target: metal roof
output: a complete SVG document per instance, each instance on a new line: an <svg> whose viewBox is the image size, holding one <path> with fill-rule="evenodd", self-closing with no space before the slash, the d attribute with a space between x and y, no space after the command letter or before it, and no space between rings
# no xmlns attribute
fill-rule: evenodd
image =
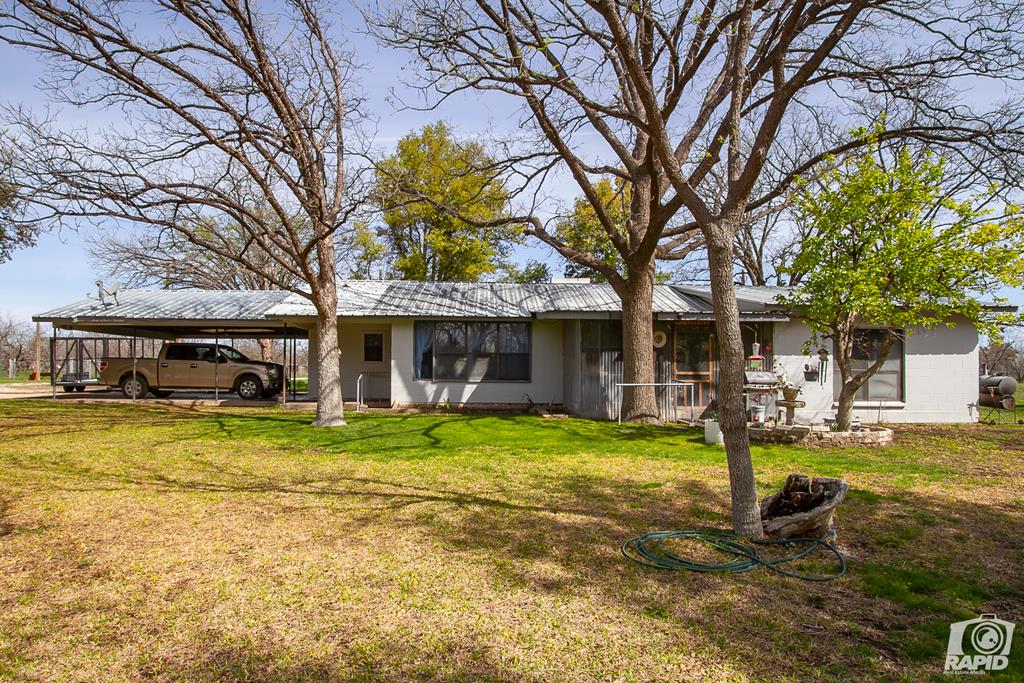
<svg viewBox="0 0 1024 683"><path fill-rule="evenodd" d="M621 311L621 302L609 284L561 283L523 284L488 283L441 283L398 281L345 281L338 288L338 316L343 317L495 317L522 318L546 314L613 313ZM698 298L671 286L657 285L654 292L653 305L654 313L696 314L711 311L710 306ZM316 315L312 303L301 297L293 296L268 312L268 316L303 317Z"/></svg>
<svg viewBox="0 0 1024 683"><path fill-rule="evenodd" d="M266 313L275 306L292 296L289 292L282 291L188 290L120 290L116 296L108 296L104 304L90 297L40 314L32 319L43 322L82 321L98 322L109 321L123 322L127 320L154 321L255 321L266 320Z"/></svg>
<svg viewBox="0 0 1024 683"><path fill-rule="evenodd" d="M395 281L349 281L338 283L338 317L508 318L609 316L621 312L621 302L609 284L565 283L520 284L488 283L442 283ZM40 314L33 320L65 326L157 325L219 323L224 327L280 326L288 319L316 317L315 309L307 298L285 291L185 290L123 290L103 303L90 297ZM708 285L687 284L683 285L658 285L654 288L653 313L660 318L709 319L715 314ZM776 298L790 292L789 288L736 286L743 318L787 319Z"/></svg>
<svg viewBox="0 0 1024 683"><path fill-rule="evenodd" d="M538 315L554 317L581 314L613 314L621 311L621 302L609 284L566 283L518 284L492 283L443 283L396 281L351 281L340 281L338 291L338 317L483 317L526 318ZM297 294L284 291L169 290L122 290L104 303L88 298L35 316L34 320L59 324L97 323L164 322L216 321L257 323L316 316L315 308L309 300ZM714 314L707 288L658 285L654 288L653 313L690 317ZM740 295L742 313L756 313L764 309L759 303Z"/></svg>

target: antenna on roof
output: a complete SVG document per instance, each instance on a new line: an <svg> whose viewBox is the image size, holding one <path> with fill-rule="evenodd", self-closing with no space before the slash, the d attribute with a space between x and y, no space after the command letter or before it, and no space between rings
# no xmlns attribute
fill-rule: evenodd
<svg viewBox="0 0 1024 683"><path fill-rule="evenodd" d="M97 296L94 297L87 293L87 298L98 300L103 307L108 306L107 297L109 296L113 298L113 303L119 305L117 297L117 292L121 289L121 285L116 283L110 286L109 288L105 286L102 280L96 280L95 284L97 288Z"/></svg>

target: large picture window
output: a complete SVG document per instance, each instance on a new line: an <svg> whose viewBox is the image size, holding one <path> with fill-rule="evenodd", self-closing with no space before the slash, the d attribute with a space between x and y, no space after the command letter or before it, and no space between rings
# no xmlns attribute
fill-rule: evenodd
<svg viewBox="0 0 1024 683"><path fill-rule="evenodd" d="M862 401L903 401L903 367L904 351L901 330L893 330L897 337L880 369L873 375L857 393L855 400ZM879 357L879 351L887 334L885 330L877 329L864 329L855 331L853 351L853 372L860 372L867 369L875 363Z"/></svg>
<svg viewBox="0 0 1024 683"><path fill-rule="evenodd" d="M435 381L528 381L530 377L530 325L524 322L456 321L416 321L414 329L414 371L416 379L431 379Z"/></svg>

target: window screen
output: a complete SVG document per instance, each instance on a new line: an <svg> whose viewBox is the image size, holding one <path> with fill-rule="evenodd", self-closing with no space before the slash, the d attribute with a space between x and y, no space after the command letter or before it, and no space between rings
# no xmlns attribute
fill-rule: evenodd
<svg viewBox="0 0 1024 683"><path fill-rule="evenodd" d="M869 401L903 401L903 369L904 351L901 330L893 330L897 337L880 369L873 375L857 393L856 400ZM853 354L853 371L859 372L867 369L877 361L881 347L886 337L886 330L876 329L865 329L855 331Z"/></svg>
<svg viewBox="0 0 1024 683"><path fill-rule="evenodd" d="M417 379L432 379L436 381L528 381L530 377L530 324L525 322L451 321L438 322L416 321L415 326L414 368Z"/></svg>

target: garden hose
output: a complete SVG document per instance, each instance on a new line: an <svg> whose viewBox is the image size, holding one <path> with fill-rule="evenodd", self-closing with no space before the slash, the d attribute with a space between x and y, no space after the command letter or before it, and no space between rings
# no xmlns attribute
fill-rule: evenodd
<svg viewBox="0 0 1024 683"><path fill-rule="evenodd" d="M830 530L820 537L798 537L782 540L754 540L743 542L742 537L730 532L715 530L679 530L650 532L625 542L620 548L624 557L646 567L669 570L685 569L690 571L739 573L751 570L761 566L780 574L806 581L825 582L841 578L846 572L846 560L834 544L835 532ZM673 539L695 540L702 542L731 559L718 563L702 563L678 556L665 546L665 542ZM807 557L822 548L833 554L838 561L838 569L835 573L823 575L804 574L784 569L784 564ZM761 556L757 550L757 546L789 546L795 549L790 555L772 559Z"/></svg>

